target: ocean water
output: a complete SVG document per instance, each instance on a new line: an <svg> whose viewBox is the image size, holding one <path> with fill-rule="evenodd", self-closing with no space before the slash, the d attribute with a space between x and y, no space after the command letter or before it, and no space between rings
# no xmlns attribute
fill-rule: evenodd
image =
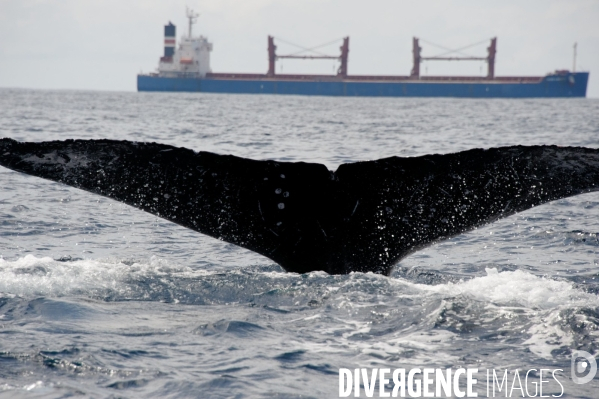
<svg viewBox="0 0 599 399"><path fill-rule="evenodd" d="M571 377L572 350L599 353L599 193L590 193L540 206L419 251L398 264L390 277L358 273L336 277L319 272L302 275L285 273L279 266L257 254L202 235L114 201L62 185L0 168L0 398L139 397L184 398L327 398L339 396L339 368L479 368L478 397L486 397L484 370L525 374L529 369L538 383L538 369L556 370L566 398L598 398L599 375L586 385L573 384ZM333 170L341 163L392 156L412 156L514 144L551 144L599 147L599 99L536 100L343 98L198 94L126 93L0 89L0 137L37 141L73 138L104 138L150 141L257 159L321 162ZM559 395L562 389L550 376L542 394ZM526 392L516 389L511 396L520 398Z"/></svg>

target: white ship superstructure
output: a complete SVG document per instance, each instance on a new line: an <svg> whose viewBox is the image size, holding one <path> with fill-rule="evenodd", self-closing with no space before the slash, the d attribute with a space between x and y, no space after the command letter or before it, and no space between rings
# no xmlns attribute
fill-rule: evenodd
<svg viewBox="0 0 599 399"><path fill-rule="evenodd" d="M206 74L211 72L210 65L210 53L212 50L212 45L205 36L192 37L192 27L196 22L198 15L191 10L187 9L187 17L189 21L187 36L183 35L177 48L176 39L176 26L169 22L165 27L164 56L160 58L158 69L158 75L162 77L189 77L204 78Z"/></svg>

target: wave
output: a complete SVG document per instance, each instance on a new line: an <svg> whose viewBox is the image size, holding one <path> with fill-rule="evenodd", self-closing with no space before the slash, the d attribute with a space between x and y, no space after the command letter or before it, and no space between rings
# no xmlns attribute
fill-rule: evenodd
<svg viewBox="0 0 599 399"><path fill-rule="evenodd" d="M344 276L332 276L322 272L300 275L283 272L277 265L260 265L223 271L196 270L189 266L173 265L154 256L147 261L79 260L68 261L28 255L14 261L0 260L0 297L25 299L82 296L102 301L151 301L192 305L231 305L256 306L288 318L290 313L302 315L307 311L311 316L302 316L293 322L311 323L317 321L335 330L334 334L370 353L397 353L398 349L420 351L422 355L451 344L453 335L480 337L499 342L519 341L538 357L549 358L575 345L582 348L594 344L599 330L599 296L585 291L569 281L537 276L524 270L502 271L487 267L485 276L463 279L453 276L434 278L429 284L371 274L354 273ZM200 326L197 334L252 334L254 326L233 319L224 319L219 322ZM385 342L371 342L376 337L385 337Z"/></svg>
<svg viewBox="0 0 599 399"><path fill-rule="evenodd" d="M107 259L101 260L40 257L28 255L13 261L0 259L0 294L28 297L44 296L53 297L80 295L101 298L103 294L107 295L105 300L156 300L168 301L166 292L192 295L202 292L207 300L211 296L219 302L218 286L230 295L226 302L242 302L251 297L270 296L295 296L296 287L320 292L319 287L342 292L354 290L366 293L377 293L393 297L399 293L411 292L415 295L440 295L444 297L466 296L477 301L504 306L519 306L534 309L549 309L564 306L599 306L599 296L586 292L569 281L539 276L522 270L500 271L493 267L486 268L486 276L467 278L433 271L404 273L399 277L391 278L370 274L354 273L344 276L332 276L322 272L317 272L301 275L283 272L277 265L258 265L228 270L205 270L171 263L157 257L146 260L121 260Z"/></svg>

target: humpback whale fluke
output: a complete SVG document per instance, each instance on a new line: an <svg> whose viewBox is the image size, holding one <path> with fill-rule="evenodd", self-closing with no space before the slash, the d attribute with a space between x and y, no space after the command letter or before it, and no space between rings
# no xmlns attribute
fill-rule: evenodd
<svg viewBox="0 0 599 399"><path fill-rule="evenodd" d="M394 264L407 255L434 242L471 230L476 227L550 201L582 193L599 190L599 150L578 147L522 146L470 150L452 154L405 158L397 157L341 165L334 173L319 163L260 161L181 148L162 144L106 140L76 140L24 143L5 138L0 140L0 166L62 183L118 200L194 230L257 252L275 261L288 271L302 273L319 270L338 275L355 271L389 274Z"/></svg>

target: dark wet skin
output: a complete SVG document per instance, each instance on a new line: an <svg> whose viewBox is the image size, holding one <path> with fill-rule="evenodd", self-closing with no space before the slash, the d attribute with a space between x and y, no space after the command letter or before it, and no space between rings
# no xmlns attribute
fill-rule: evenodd
<svg viewBox="0 0 599 399"><path fill-rule="evenodd" d="M389 274L394 264L418 249L493 221L553 200L599 190L599 150L578 147L522 146L470 150L452 154L406 158L394 157L372 161L343 164L334 173L319 163L260 161L169 146L164 144L106 140L74 140L33 143L20 143L10 139L0 139L0 165L21 172L55 181L118 200L188 228L251 250L270 258L288 271L300 273L322 270L332 274L342 274L354 271Z"/></svg>

